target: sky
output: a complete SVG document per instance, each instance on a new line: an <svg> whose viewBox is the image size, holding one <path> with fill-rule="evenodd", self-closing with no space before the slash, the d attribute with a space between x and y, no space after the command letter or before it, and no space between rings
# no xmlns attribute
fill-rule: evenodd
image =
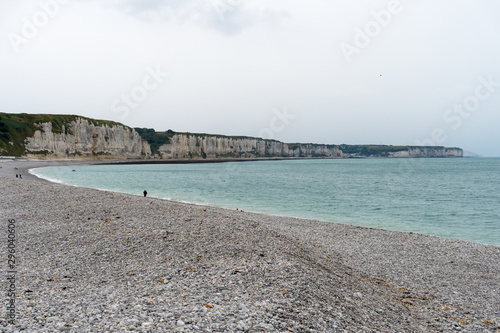
<svg viewBox="0 0 500 333"><path fill-rule="evenodd" d="M500 2L492 0L369 0L346 1L318 0L101 0L0 1L0 112L71 114L117 121L132 127L269 138L291 143L429 145L456 147L484 156L500 156L500 45L498 41L500 33Z"/></svg>

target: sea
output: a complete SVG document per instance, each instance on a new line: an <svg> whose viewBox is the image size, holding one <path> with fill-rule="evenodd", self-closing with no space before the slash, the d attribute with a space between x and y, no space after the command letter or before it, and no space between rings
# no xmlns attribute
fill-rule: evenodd
<svg viewBox="0 0 500 333"><path fill-rule="evenodd" d="M72 185L126 193L142 196L145 189L151 197L271 214L383 229L419 233L500 246L500 158L398 159L359 158L355 159L316 159L257 161L214 163L107 165L62 166L31 169L31 173L50 181Z"/></svg>

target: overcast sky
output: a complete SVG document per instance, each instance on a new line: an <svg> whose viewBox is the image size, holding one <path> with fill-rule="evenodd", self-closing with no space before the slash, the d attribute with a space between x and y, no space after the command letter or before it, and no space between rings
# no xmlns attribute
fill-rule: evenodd
<svg viewBox="0 0 500 333"><path fill-rule="evenodd" d="M500 2L492 0L391 1L275 0L77 0L7 1L0 1L0 112L76 114L89 117L119 121L129 126L231 135L259 136L289 142L457 146L485 156L500 156Z"/></svg>

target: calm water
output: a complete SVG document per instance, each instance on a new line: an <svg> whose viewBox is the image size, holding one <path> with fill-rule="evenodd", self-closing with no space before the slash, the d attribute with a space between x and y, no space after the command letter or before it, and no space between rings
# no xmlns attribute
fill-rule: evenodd
<svg viewBox="0 0 500 333"><path fill-rule="evenodd" d="M496 158L478 159L361 159L242 162L207 164L176 164L48 167L32 170L36 175L68 184L123 192L140 195L146 189L149 196L280 215L300 217L377 228L415 232L496 245L500 245L500 159Z"/></svg>

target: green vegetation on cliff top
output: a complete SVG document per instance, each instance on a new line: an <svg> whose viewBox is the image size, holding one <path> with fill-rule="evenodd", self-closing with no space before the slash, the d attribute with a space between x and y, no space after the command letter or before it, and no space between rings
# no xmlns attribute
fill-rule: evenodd
<svg viewBox="0 0 500 333"><path fill-rule="evenodd" d="M78 118L85 120L97 126L109 126L107 127L121 126L130 130L133 129L118 122L104 120L100 120L74 115L30 114L16 114L0 113L0 155L16 156L19 157L26 154L25 145L26 138L33 136L36 130L41 130L40 124L49 122L52 123L52 133L59 133L72 134L71 127L67 125ZM227 138L238 140L250 139L251 140L263 140L267 142L280 142L276 140L244 136L228 136L215 134L180 132L176 132L169 130L162 132L158 132L151 128L135 128L135 131L150 145L152 154L157 154L160 146L171 142L172 137L177 134L195 137L204 137ZM295 150L307 145L320 146L325 146L328 148L338 147L343 153L361 157L366 156L387 157L392 153L400 151L407 151L411 148L417 148L412 146L368 145L330 145L316 144L292 143L288 146L291 150Z"/></svg>
<svg viewBox="0 0 500 333"><path fill-rule="evenodd" d="M68 124L78 118L86 120L96 126L105 125L111 127L116 125L131 129L131 128L116 122L104 120L98 120L90 118L73 115L34 114L27 114L23 113L19 114L0 113L0 155L13 156L19 157L25 155L25 141L27 137L32 137L36 130L41 130L40 123L52 122L52 132L61 134L64 128L65 134L72 134Z"/></svg>
<svg viewBox="0 0 500 333"><path fill-rule="evenodd" d="M137 127L133 129L141 136L141 138L147 141L151 148L151 151L153 155L158 153L158 150L161 145L170 143L172 137L177 134L179 135L183 135L195 137L205 137L226 138L230 138L236 140L242 140L246 139L257 140L262 140L264 139L259 138L244 136L228 136L217 134L198 133L182 132L175 132L169 129L169 130L163 132L161 131L156 131L152 128L137 128ZM278 142L277 140L266 140L264 141L269 141Z"/></svg>
<svg viewBox="0 0 500 333"><path fill-rule="evenodd" d="M158 150L161 145L170 143L170 140L176 133L170 130L163 132L157 132L151 128L134 128L135 131L140 135L142 139L147 141L150 146L152 154L158 154Z"/></svg>
<svg viewBox="0 0 500 333"><path fill-rule="evenodd" d="M339 146L339 148L343 153L348 154L352 154L360 156L366 156L364 157L374 156L385 157L389 156L389 153L393 153L401 151L408 151L410 147L406 146L399 146L377 145L346 145L344 144Z"/></svg>

